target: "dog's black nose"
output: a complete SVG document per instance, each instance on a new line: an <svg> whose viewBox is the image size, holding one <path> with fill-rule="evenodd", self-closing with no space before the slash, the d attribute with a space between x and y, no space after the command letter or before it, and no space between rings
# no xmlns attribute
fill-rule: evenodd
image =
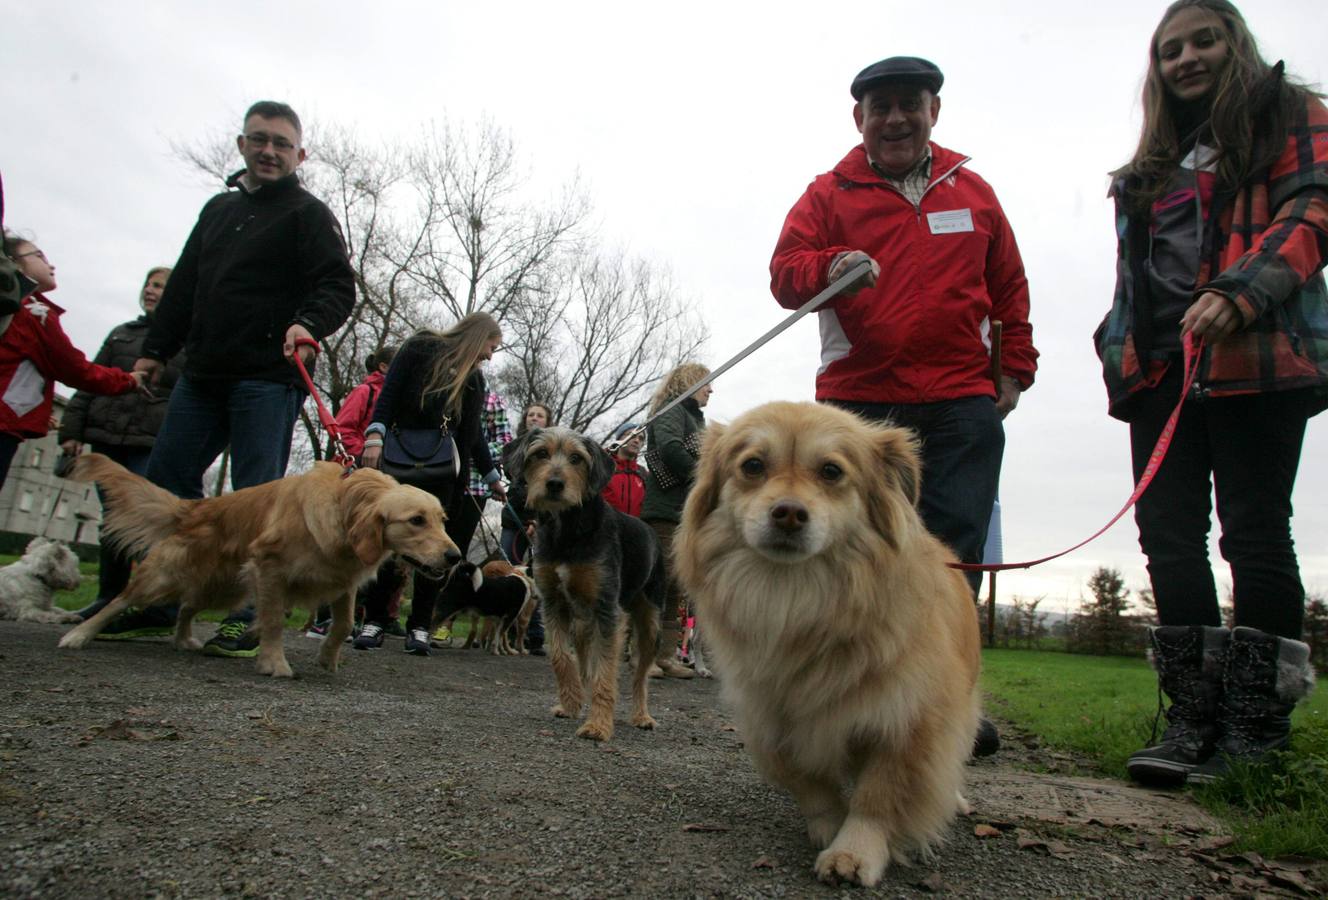
<svg viewBox="0 0 1328 900"><path fill-rule="evenodd" d="M550 478L545 480L545 485L547 493L554 496L560 495L566 485L562 479Z"/></svg>
<svg viewBox="0 0 1328 900"><path fill-rule="evenodd" d="M455 565L463 559L462 554L456 548L445 551L445 560L449 566Z"/></svg>
<svg viewBox="0 0 1328 900"><path fill-rule="evenodd" d="M797 532L809 521L809 514L805 506L794 500L786 499L778 502L771 508L769 513L771 521L776 527L788 532Z"/></svg>

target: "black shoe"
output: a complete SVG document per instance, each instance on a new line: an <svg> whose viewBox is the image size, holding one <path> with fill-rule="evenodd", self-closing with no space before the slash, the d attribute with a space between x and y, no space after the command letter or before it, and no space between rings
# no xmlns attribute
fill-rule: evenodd
<svg viewBox="0 0 1328 900"><path fill-rule="evenodd" d="M539 646L536 646L529 648L530 655L543 657L547 655L543 645Z"/></svg>
<svg viewBox="0 0 1328 900"><path fill-rule="evenodd" d="M227 619L222 622L216 635L204 644L203 651L205 655L230 658L252 658L257 656L259 647L259 638L256 632L250 628L251 623L243 621Z"/></svg>
<svg viewBox="0 0 1328 900"><path fill-rule="evenodd" d="M160 607L150 607L142 609L129 608L115 618L94 637L99 640L124 640L142 637L170 635L174 633L176 618L174 610Z"/></svg>
<svg viewBox="0 0 1328 900"><path fill-rule="evenodd" d="M383 646L384 632L383 626L373 623L366 622L352 643L353 648L359 650L374 650L379 649Z"/></svg>
<svg viewBox="0 0 1328 900"><path fill-rule="evenodd" d="M410 629L405 640L404 652L415 655L430 656L429 634L426 629Z"/></svg>
<svg viewBox="0 0 1328 900"><path fill-rule="evenodd" d="M1192 784L1208 784L1228 774L1234 764L1256 765L1289 746L1291 726L1290 715L1297 702L1308 694L1313 685L1313 671L1309 663L1309 646L1299 641L1280 637L1248 627L1239 627L1231 631L1218 716L1221 734L1209 759L1189 772L1186 781Z"/></svg>
<svg viewBox="0 0 1328 900"><path fill-rule="evenodd" d="M1000 747L999 732L993 723L983 715L980 719L971 755L975 758L987 757L996 753Z"/></svg>
<svg viewBox="0 0 1328 900"><path fill-rule="evenodd" d="M113 598L103 598L99 597L92 603L75 613L84 621L86 621L94 616L109 604Z"/></svg>
<svg viewBox="0 0 1328 900"><path fill-rule="evenodd" d="M393 619L387 623L384 629L386 636L394 638L404 638L408 636L406 630L402 624L398 619Z"/></svg>
<svg viewBox="0 0 1328 900"><path fill-rule="evenodd" d="M1159 692L1170 698L1172 704L1165 712L1168 725L1161 737L1130 756L1126 764L1131 779L1142 784L1166 787L1181 786L1191 771L1211 757L1219 731L1217 719L1229 633L1225 628L1206 626L1163 626L1150 629L1151 659L1158 672ZM1159 715L1163 701L1159 695Z"/></svg>

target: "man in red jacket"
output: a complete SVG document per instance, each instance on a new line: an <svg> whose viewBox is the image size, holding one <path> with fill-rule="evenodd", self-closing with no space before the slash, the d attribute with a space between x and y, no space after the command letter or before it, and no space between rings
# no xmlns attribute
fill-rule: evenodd
<svg viewBox="0 0 1328 900"><path fill-rule="evenodd" d="M863 139L831 171L816 178L788 214L771 262L772 292L782 306L795 309L859 263L870 262L872 268L853 288L819 309L822 356L816 387L817 400L840 406L872 420L888 421L914 429L922 440L923 480L919 508L926 526L966 562L981 563L1005 445L1002 421L1033 381L1038 353L1032 345L1027 282L1014 236L992 189L966 166L968 159L929 140L939 113L943 75L932 62L914 57L891 57L863 69L850 85L855 123ZM995 727L984 718L975 743L974 755L993 754L1000 744ZM1003 322L998 384L991 374L991 322ZM980 573L968 573L976 595Z"/></svg>
<svg viewBox="0 0 1328 900"><path fill-rule="evenodd" d="M621 512L639 518L645 493L644 473L637 461L643 445L643 436L639 432L619 445L614 453L615 472L602 495L609 504ZM618 441L626 434L638 428L635 423L626 423L613 433L613 441Z"/></svg>
<svg viewBox="0 0 1328 900"><path fill-rule="evenodd" d="M1021 392L1033 384L1037 355L1031 340L1028 288L1014 236L991 187L966 167L967 158L929 140L939 112L942 74L933 63L914 57L893 57L867 67L851 83L855 122L864 139L833 170L817 177L789 213L771 262L772 290L780 305L795 309L853 267L868 260L873 269L856 285L819 310L822 349L816 397L874 420L889 420L916 430L921 438L924 470L920 511L927 526L965 562L981 562L989 519L996 496L1004 442L1002 419L1016 406ZM991 375L991 321L1003 322L999 393ZM975 593L981 576L970 573Z"/></svg>

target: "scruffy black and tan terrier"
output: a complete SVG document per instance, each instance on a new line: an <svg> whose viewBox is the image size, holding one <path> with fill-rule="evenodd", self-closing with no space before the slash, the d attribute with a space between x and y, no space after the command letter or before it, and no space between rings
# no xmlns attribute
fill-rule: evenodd
<svg viewBox="0 0 1328 900"><path fill-rule="evenodd" d="M629 617L636 640L632 725L648 729L656 724L647 709L647 672L655 656L665 581L664 565L658 539L647 525L610 507L601 496L614 471L613 459L599 444L568 428L533 429L509 445L504 454L505 470L528 484L526 507L538 515L534 544L534 577L544 604L550 656L560 700L552 709L556 717L577 717L588 688L591 708L577 735L602 742L612 736L624 635Z"/></svg>

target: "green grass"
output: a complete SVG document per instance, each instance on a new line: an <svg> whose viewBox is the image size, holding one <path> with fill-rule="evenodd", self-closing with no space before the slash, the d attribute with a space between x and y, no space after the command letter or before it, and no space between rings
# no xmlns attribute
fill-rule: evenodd
<svg viewBox="0 0 1328 900"><path fill-rule="evenodd" d="M1143 658L1098 657L1047 652L992 649L984 651L983 687L991 698L992 711L1026 732L1036 735L1047 749L1068 752L1098 773L1124 779L1127 756L1147 743L1157 708L1157 678ZM1238 771L1224 781L1195 793L1199 802L1230 825L1238 840L1238 847L1271 856L1298 854L1328 859L1328 691L1318 690L1298 706L1293 716L1293 746L1276 765Z"/></svg>

